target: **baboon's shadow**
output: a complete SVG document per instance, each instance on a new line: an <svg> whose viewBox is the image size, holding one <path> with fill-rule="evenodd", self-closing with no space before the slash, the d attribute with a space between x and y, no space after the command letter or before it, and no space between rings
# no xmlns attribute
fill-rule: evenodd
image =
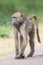
<svg viewBox="0 0 43 65"><path fill-rule="evenodd" d="M43 54L39 54L41 55L32 56L38 58L39 57L43 57Z"/></svg>
<svg viewBox="0 0 43 65"><path fill-rule="evenodd" d="M25 58L27 59L31 59L29 58L34 59L43 58L43 54L39 54L41 55L37 55L30 57Z"/></svg>

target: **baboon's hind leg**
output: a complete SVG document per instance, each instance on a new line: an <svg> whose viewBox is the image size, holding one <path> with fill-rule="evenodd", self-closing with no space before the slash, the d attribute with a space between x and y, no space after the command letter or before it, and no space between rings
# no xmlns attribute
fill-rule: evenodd
<svg viewBox="0 0 43 65"><path fill-rule="evenodd" d="M29 43L31 51L30 52L28 55L28 57L32 57L34 52L34 45L35 47L34 42L34 32L35 34L34 29L33 31L29 33L29 39L30 37Z"/></svg>

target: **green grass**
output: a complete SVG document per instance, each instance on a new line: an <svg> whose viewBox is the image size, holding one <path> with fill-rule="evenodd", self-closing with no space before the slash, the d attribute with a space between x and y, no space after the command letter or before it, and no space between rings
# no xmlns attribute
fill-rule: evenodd
<svg viewBox="0 0 43 65"><path fill-rule="evenodd" d="M10 37L11 25L11 15L7 14L3 13L5 12L0 11L0 37L4 38L7 37L7 38Z"/></svg>
<svg viewBox="0 0 43 65"><path fill-rule="evenodd" d="M6 38L10 37L11 30L11 26L7 26L3 25L4 26L0 26L0 37L4 38L8 37Z"/></svg>

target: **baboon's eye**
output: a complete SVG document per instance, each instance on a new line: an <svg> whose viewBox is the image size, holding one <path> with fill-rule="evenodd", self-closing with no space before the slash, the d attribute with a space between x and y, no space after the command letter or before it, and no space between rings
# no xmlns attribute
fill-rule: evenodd
<svg viewBox="0 0 43 65"><path fill-rule="evenodd" d="M23 17L22 13L21 16L22 17Z"/></svg>

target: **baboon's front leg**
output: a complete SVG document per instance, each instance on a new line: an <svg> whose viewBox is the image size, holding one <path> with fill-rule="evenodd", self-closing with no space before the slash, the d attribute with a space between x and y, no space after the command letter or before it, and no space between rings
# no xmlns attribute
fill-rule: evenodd
<svg viewBox="0 0 43 65"><path fill-rule="evenodd" d="M24 54L23 56L24 52L24 51L28 42L28 37L26 28L25 24L23 24L20 29L20 32L22 36L23 42L21 48L20 53L18 57L18 59L23 58L24 58Z"/></svg>
<svg viewBox="0 0 43 65"><path fill-rule="evenodd" d="M21 57L24 53L24 51L28 42L28 36L26 28L26 26L27 25L23 24L20 29L21 35L22 35L23 41L21 48L20 55Z"/></svg>
<svg viewBox="0 0 43 65"><path fill-rule="evenodd" d="M16 59L19 54L19 46L18 35L18 29L17 31L16 27L14 27L14 35L15 45L16 53L16 57L15 57Z"/></svg>
<svg viewBox="0 0 43 65"><path fill-rule="evenodd" d="M21 51L23 43L23 38L21 34L20 36L20 51ZM25 57L23 53L22 56L23 59Z"/></svg>
<svg viewBox="0 0 43 65"><path fill-rule="evenodd" d="M23 38L21 34L20 35L20 51L23 43Z"/></svg>

